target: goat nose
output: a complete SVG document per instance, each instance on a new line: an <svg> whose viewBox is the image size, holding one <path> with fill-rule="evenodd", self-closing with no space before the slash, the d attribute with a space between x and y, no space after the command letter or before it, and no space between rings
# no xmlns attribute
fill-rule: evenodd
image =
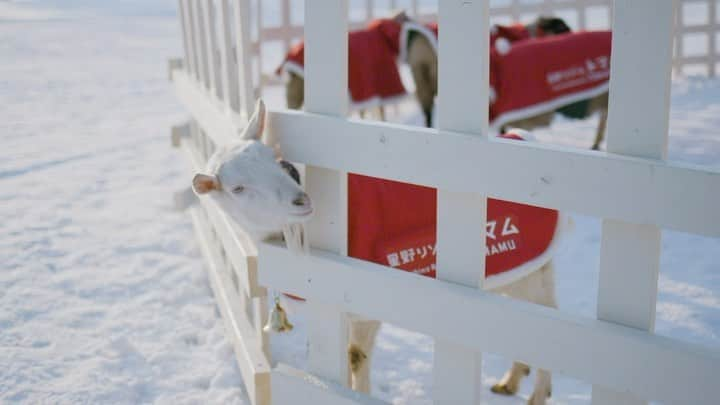
<svg viewBox="0 0 720 405"><path fill-rule="evenodd" d="M303 206L307 205L309 201L309 196L305 193L301 193L296 196L296 197L292 202L293 205L298 206Z"/></svg>

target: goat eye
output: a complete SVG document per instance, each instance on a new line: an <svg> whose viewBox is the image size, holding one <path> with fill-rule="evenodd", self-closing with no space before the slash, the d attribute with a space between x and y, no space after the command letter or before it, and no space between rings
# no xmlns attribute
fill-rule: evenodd
<svg viewBox="0 0 720 405"><path fill-rule="evenodd" d="M245 188L244 186L237 186L231 190L233 191L232 192L237 194L243 192Z"/></svg>

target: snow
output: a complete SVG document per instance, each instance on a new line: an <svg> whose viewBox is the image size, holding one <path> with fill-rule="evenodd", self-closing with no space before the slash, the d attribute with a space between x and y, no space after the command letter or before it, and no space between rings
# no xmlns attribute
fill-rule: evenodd
<svg viewBox="0 0 720 405"><path fill-rule="evenodd" d="M215 306L188 216L172 210L172 193L188 184L189 168L182 155L169 146L169 127L187 118L166 80L166 58L181 55L180 36L174 14L175 1L159 1L138 12L141 1L44 0L35 2L0 2L0 133L3 149L0 159L0 403L249 403ZM717 349L720 345L720 240L664 231L657 315L657 333ZM673 83L669 159L720 170L720 81L681 78ZM432 338L385 324L378 338L372 373L373 395L397 404L430 403L432 392ZM561 245L556 260L560 309L591 318L595 315L601 222L596 218L575 215L576 231ZM302 368L306 361L306 329L303 303L285 302L291 320L297 327L291 334L272 336L274 359ZM587 149L591 143L597 119L580 122L558 119L553 128L534 132L539 141ZM486 354L483 377L485 401L495 404L519 404L531 394L533 376L524 383L518 397L506 398L489 394L489 386L502 376L510 360ZM554 375L553 403L589 403L590 385L564 376ZM420 124L421 118L413 101L391 110L392 121ZM266 91L270 108L282 106L282 89Z"/></svg>
<svg viewBox="0 0 720 405"><path fill-rule="evenodd" d="M172 210L171 192L187 182L188 169L178 154L169 147L169 127L185 118L166 81L166 57L180 54L177 23L167 18L113 18L101 16L76 21L72 11L62 10L71 20L30 20L0 25L0 106L3 153L0 158L0 328L0 402L41 403L245 403L231 347L225 340L187 216Z"/></svg>

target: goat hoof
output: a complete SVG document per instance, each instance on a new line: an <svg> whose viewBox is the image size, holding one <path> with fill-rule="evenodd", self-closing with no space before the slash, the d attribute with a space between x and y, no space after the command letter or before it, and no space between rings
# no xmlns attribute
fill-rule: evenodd
<svg viewBox="0 0 720 405"><path fill-rule="evenodd" d="M545 405L547 400L550 396L550 390L543 395L537 392L534 392L528 400L527 404L530 405Z"/></svg>
<svg viewBox="0 0 720 405"><path fill-rule="evenodd" d="M510 388L507 384L503 384L499 383L497 384L496 384L491 387L491 391L496 394L510 396L515 395L517 391L517 387L514 390Z"/></svg>
<svg viewBox="0 0 720 405"><path fill-rule="evenodd" d="M541 401L534 393L528 400L527 404L530 405L545 405L546 403L545 399L543 398Z"/></svg>
<svg viewBox="0 0 720 405"><path fill-rule="evenodd" d="M348 349L348 353L351 371L355 373L359 370L363 362L367 359L367 355L355 344L351 344Z"/></svg>
<svg viewBox="0 0 720 405"><path fill-rule="evenodd" d="M600 145L593 145L591 148L591 150L598 151L600 149L599 146Z"/></svg>

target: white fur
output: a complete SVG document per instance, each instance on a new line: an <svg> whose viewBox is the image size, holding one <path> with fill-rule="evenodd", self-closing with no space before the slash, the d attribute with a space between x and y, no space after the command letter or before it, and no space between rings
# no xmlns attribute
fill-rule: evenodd
<svg viewBox="0 0 720 405"><path fill-rule="evenodd" d="M511 50L512 46L511 42L508 39L504 38L497 38L495 42L495 48L500 55L504 55L506 54Z"/></svg>
<svg viewBox="0 0 720 405"><path fill-rule="evenodd" d="M493 104L497 99L497 94L494 88L495 87L490 86L489 89L489 100L490 104Z"/></svg>
<svg viewBox="0 0 720 405"><path fill-rule="evenodd" d="M305 239L302 234L302 224L310 218L313 210L311 201L301 188L278 163L275 150L261 142L265 117L265 107L263 102L259 100L254 113L239 140L218 149L209 159L204 173L195 177L203 175L213 177L220 186L208 192L203 192L194 184L195 191L200 195L212 199L255 240L262 240L282 232L293 240L288 241L288 246L297 251L301 249Z"/></svg>

